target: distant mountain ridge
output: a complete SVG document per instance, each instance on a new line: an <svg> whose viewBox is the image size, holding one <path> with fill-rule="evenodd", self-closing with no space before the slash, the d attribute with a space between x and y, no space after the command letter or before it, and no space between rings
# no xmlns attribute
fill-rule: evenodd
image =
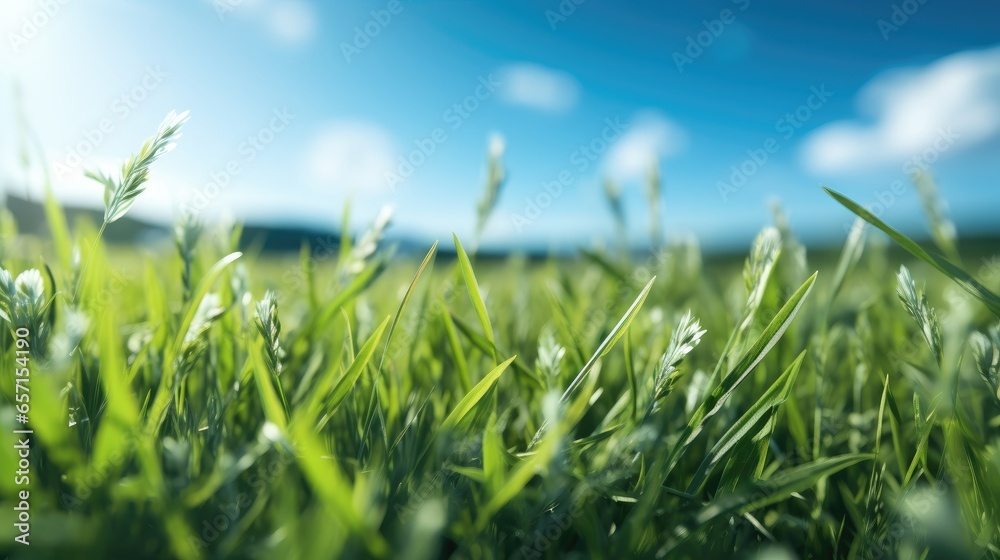
<svg viewBox="0 0 1000 560"><path fill-rule="evenodd" d="M259 243L262 251L271 252L298 251L304 241L313 246L339 245L340 232L317 228L286 226L275 226L245 223L240 244ZM137 243L155 243L169 241L172 234L170 227L126 215L105 231L104 238L107 242L116 244ZM36 201L8 193L3 204L13 213L21 232L42 237L47 236L49 229L42 201ZM99 225L103 219L103 211L89 208L64 205L63 210L71 226L81 219L87 220Z"/></svg>
<svg viewBox="0 0 1000 560"><path fill-rule="evenodd" d="M304 227L244 222L240 244L242 248L252 246L266 253L298 252L305 242L313 249L339 247L341 230L315 227ZM113 244L139 243L152 245L170 242L172 236L171 227L125 215L104 232L104 240ZM9 193L5 196L4 203L14 216L21 232L44 238L50 234L42 202ZM514 253L533 259L543 259L553 256L567 257L579 254L580 245L555 251L518 249L514 251L484 249L476 252L479 259L500 259ZM960 249L974 260L984 255L996 255L998 237L986 234L964 236L960 241ZM390 228L383 245L394 247L396 254L422 256L429 248L431 243L410 236L394 234ZM99 225L103 219L103 210L63 205L63 210L71 227L83 218ZM745 247L723 250L704 250L703 258L723 260L730 257L745 258ZM809 256L822 254L837 256L841 248L838 244L809 247ZM441 239L438 248L438 255L448 258L456 255L450 239ZM914 236L917 240L934 252L927 237ZM640 256L648 254L648 249L632 249L632 253Z"/></svg>

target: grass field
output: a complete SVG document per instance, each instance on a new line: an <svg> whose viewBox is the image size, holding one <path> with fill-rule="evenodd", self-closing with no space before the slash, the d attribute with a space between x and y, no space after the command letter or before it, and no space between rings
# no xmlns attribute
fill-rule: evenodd
<svg viewBox="0 0 1000 560"><path fill-rule="evenodd" d="M994 558L1000 556L1000 332L998 328L1000 269L992 255L960 255L947 218L930 211L933 252L925 251L835 192L831 198L894 236L894 242L859 218L840 255L815 261L785 227L766 227L748 246L745 262L707 262L693 243L666 244L637 259L597 249L573 259L478 261L475 251L450 238L458 257L394 258L379 241L384 222L331 253L305 248L298 260L240 253L238 228L178 224L172 250L107 247L100 238L142 193L152 163L167 151L184 119L173 114L116 177L94 176L107 190L104 224L67 224L55 200L47 200L49 239L19 237L14 215L3 213L0 284L4 400L0 423L9 443L0 447L3 547L12 558L632 558ZM500 186L496 180L478 211L485 222Z"/></svg>

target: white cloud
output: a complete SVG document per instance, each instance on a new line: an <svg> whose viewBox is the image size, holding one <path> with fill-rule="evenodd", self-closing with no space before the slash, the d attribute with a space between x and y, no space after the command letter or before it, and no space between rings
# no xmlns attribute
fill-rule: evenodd
<svg viewBox="0 0 1000 560"><path fill-rule="evenodd" d="M317 20L314 10L310 5L301 0L284 0L275 4L271 9L268 18L268 25L271 32L276 38L286 43L297 44L305 42L312 38L316 30Z"/></svg>
<svg viewBox="0 0 1000 560"><path fill-rule="evenodd" d="M318 187L367 191L380 190L387 187L386 172L395 171L395 152L391 136L379 126L364 121L345 121L331 124L318 135L313 142L309 155L308 167L312 184Z"/></svg>
<svg viewBox="0 0 1000 560"><path fill-rule="evenodd" d="M579 87L577 81L570 74L531 63L518 63L505 66L499 69L501 97L504 102L548 112L563 112L575 107L579 94Z"/></svg>
<svg viewBox="0 0 1000 560"><path fill-rule="evenodd" d="M630 122L628 127L621 137L612 144L607 154L604 164L606 172L616 180L629 181L644 178L651 165L661 158L672 156L680 151L686 145L686 135L681 127L657 112L645 112L636 115Z"/></svg>
<svg viewBox="0 0 1000 560"><path fill-rule="evenodd" d="M997 135L1000 130L1000 46L988 50L960 52L938 60L924 67L890 71L877 76L862 88L858 95L859 107L871 124L855 120L834 122L819 128L806 138L801 154L804 164L814 172L827 172L885 164L899 164L928 150L935 149L935 142L942 137L957 137L951 149L970 147Z"/></svg>
<svg viewBox="0 0 1000 560"><path fill-rule="evenodd" d="M319 23L315 7L304 0L205 0L210 3L221 20L228 21L230 17L241 19L262 27L277 41L289 45L298 45L307 42L314 37Z"/></svg>

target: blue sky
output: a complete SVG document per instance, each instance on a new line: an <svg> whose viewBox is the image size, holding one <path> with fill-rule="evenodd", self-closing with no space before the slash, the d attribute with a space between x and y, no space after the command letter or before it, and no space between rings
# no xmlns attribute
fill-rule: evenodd
<svg viewBox="0 0 1000 560"><path fill-rule="evenodd" d="M648 216L641 178L656 160L664 178L663 222L668 235L696 234L705 246L745 245L770 218L769 201L779 200L801 238L818 241L842 237L850 217L818 187L823 183L846 193L909 232L923 230L920 206L905 169L928 162L962 234L995 229L1000 201L1000 27L1000 4L980 2L841 2L831 5L785 1L724 0L693 5L597 0L514 2L432 1L180 0L173 2L109 0L5 0L0 11L0 160L5 188L38 193L39 168L24 170L17 159L23 128L17 125L16 83L31 132L44 152L61 199L99 206L101 190L81 176L86 167L112 167L138 147L170 110L191 110L179 147L158 162L135 214L166 222L185 208L196 208L206 221L229 214L252 220L337 227L345 200L351 200L354 225L362 228L385 204L394 207L394 232L426 240L472 235L488 150L502 150L509 177L484 236L484 245L548 247L590 243L614 233L600 181L611 176L621 185L633 240L644 240Z"/></svg>

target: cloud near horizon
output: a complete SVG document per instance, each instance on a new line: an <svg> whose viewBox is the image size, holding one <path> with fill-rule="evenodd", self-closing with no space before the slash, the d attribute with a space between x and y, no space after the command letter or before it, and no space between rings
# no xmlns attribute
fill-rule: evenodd
<svg viewBox="0 0 1000 560"><path fill-rule="evenodd" d="M943 137L954 137L954 145L949 145L948 150L968 148L997 136L1000 131L1000 46L985 50L960 52L940 59L922 67L891 70L878 75L861 88L856 98L861 112L868 118L832 122L817 129L805 138L800 155L805 168L818 173L836 172L882 165L898 165L931 149L942 150L934 145Z"/></svg>
<svg viewBox="0 0 1000 560"><path fill-rule="evenodd" d="M517 63L504 66L498 70L501 98L505 102L512 105L518 105L546 112L566 112L575 107L579 96L579 85L574 77L565 72L530 63Z"/></svg>
<svg viewBox="0 0 1000 560"><path fill-rule="evenodd" d="M680 126L657 111L644 111L634 116L629 123L628 129L610 146L604 162L604 167L609 176L616 180L625 182L644 179L651 166L659 160L679 153L687 145L686 134Z"/></svg>
<svg viewBox="0 0 1000 560"><path fill-rule="evenodd" d="M388 189L385 174L396 171L395 151L392 136L380 126L366 121L340 121L329 124L316 135L309 150L307 166L310 182L315 188L331 188L347 191L379 192Z"/></svg>

